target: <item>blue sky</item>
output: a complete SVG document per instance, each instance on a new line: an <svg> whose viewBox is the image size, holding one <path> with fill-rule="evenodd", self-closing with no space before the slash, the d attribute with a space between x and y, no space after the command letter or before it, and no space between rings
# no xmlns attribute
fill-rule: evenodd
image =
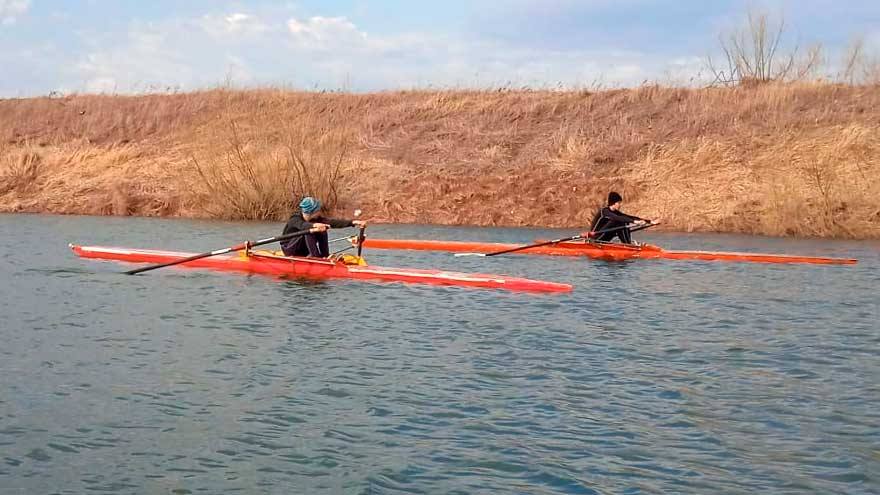
<svg viewBox="0 0 880 495"><path fill-rule="evenodd" d="M32 96L56 91L133 92L172 88L185 90L227 83L241 86L280 85L292 87L365 91L419 87L485 87L511 84L536 87L575 86L631 86L647 81L683 83L701 75L706 55L717 52L718 35L741 24L750 6L787 19L789 44L823 43L830 66L853 36L862 35L875 53L880 52L880 0L690 0L668 1L632 0L445 0L440 2L344 0L270 1L0 0L0 96Z"/></svg>

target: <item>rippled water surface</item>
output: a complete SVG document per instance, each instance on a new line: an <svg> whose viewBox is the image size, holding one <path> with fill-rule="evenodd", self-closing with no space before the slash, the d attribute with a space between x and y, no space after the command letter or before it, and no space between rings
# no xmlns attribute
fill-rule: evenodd
<svg viewBox="0 0 880 495"><path fill-rule="evenodd" d="M163 269L135 277L120 275L123 264L74 258L66 243L205 251L277 233L281 225L138 219L0 215L0 493L359 493L626 493L880 493L880 332L878 302L880 247L877 243L780 240L731 236L682 236L647 234L641 237L666 247L780 252L858 257L858 266L769 265L647 260L622 263L526 256L456 258L447 253L373 251L366 254L373 264L505 273L574 284L573 294L554 295L350 281L305 282L183 269ZM374 226L368 235L524 242L568 233L541 230Z"/></svg>

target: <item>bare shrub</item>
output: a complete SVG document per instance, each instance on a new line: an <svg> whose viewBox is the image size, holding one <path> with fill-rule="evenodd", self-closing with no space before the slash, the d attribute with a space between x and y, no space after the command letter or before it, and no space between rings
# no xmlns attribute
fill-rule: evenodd
<svg viewBox="0 0 880 495"><path fill-rule="evenodd" d="M226 148L221 157L200 159L195 156L190 157L206 192L201 207L213 217L235 219L278 220L285 218L290 212L298 198L308 195L320 198L329 212L338 205L340 185L347 165L349 142L344 132L326 128L302 130L288 125L282 143L268 143L258 136L244 137L235 121L229 123Z"/></svg>
<svg viewBox="0 0 880 495"><path fill-rule="evenodd" d="M838 79L843 82L851 85L862 84L880 84L880 56L874 53L869 52L866 46L864 36L857 36L850 42L845 51L841 63L841 67Z"/></svg>
<svg viewBox="0 0 880 495"><path fill-rule="evenodd" d="M707 59L707 65L714 78L713 84L735 85L740 84L759 84L774 81L800 81L815 73L822 62L822 46L817 44L810 47L805 56L800 57L798 45L786 53L780 52L786 25L783 17L776 24L771 23L767 14L750 11L745 26L719 38L723 58L721 67L715 63L710 55Z"/></svg>
<svg viewBox="0 0 880 495"><path fill-rule="evenodd" d="M855 84L858 76L857 71L864 62L864 38L860 36L854 39L847 48L843 57L841 71L839 79L849 84Z"/></svg>

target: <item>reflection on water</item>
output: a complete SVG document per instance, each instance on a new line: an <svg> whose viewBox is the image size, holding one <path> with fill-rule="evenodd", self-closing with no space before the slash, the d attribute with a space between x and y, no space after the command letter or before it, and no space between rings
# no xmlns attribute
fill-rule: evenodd
<svg viewBox="0 0 880 495"><path fill-rule="evenodd" d="M3 493L576 493L873 493L880 491L880 386L880 331L877 326L880 249L876 243L800 241L722 236L645 235L640 238L671 248L788 252L861 258L856 267L790 266L645 260L620 263L537 257L456 258L445 253L367 252L372 264L502 273L574 284L572 294L546 295L339 280L311 282L180 269L159 270L137 277L121 276L122 264L75 259L66 242L204 251L275 233L280 225L83 217L1 216L0 307L0 485ZM370 235L522 242L564 236L568 231L377 226Z"/></svg>

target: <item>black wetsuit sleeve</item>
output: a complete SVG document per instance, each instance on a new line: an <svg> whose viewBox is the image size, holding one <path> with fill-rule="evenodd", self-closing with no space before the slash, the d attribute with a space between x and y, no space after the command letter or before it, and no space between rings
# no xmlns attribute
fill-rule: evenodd
<svg viewBox="0 0 880 495"><path fill-rule="evenodd" d="M353 226L352 220L346 219L337 219L321 217L314 218L312 222L306 221L303 217L301 211L296 211L289 219L284 227L283 234L287 234L299 231L311 229L315 223L322 223L330 225L331 228L344 228Z"/></svg>
<svg viewBox="0 0 880 495"><path fill-rule="evenodd" d="M605 208L602 213L602 215L610 220L623 223L628 223L638 221L638 220L647 221L647 220L631 215L626 214L621 212L615 212L609 208Z"/></svg>
<svg viewBox="0 0 880 495"><path fill-rule="evenodd" d="M345 228L353 226L352 220L348 219L342 219L324 218L322 217L318 222L323 223L330 225L331 228Z"/></svg>

